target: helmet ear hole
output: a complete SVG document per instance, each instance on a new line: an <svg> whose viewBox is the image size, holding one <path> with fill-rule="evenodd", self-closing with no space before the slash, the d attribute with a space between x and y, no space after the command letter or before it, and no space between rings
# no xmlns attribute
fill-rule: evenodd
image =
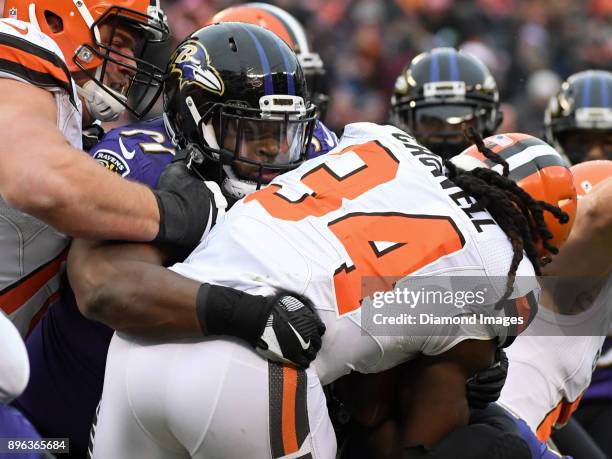
<svg viewBox="0 0 612 459"><path fill-rule="evenodd" d="M53 33L59 33L64 30L64 26L62 18L56 14L51 11L45 9L44 16L47 24Z"/></svg>

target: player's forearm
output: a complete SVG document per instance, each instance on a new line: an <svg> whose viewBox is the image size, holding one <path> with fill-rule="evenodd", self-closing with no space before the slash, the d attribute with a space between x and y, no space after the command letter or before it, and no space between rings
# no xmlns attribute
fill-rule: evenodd
<svg viewBox="0 0 612 459"><path fill-rule="evenodd" d="M605 276L610 270L612 263L612 179L608 179L579 201L575 224L568 239L550 265L546 266L544 270L545 274L555 276L592 277Z"/></svg>
<svg viewBox="0 0 612 459"><path fill-rule="evenodd" d="M86 317L102 322L116 330L142 337L169 338L201 337L202 333L195 309L197 292L200 286L198 282L188 279L162 267L164 256L160 250L148 244L99 243L81 240L74 240L68 259L68 273L79 308Z"/></svg>
<svg viewBox="0 0 612 459"><path fill-rule="evenodd" d="M89 238L149 241L155 238L159 230L159 212L156 199L151 190L141 185L127 181L102 167L85 153L70 146L63 134L57 129L55 100L49 92L10 80L0 79L0 93L4 101L0 111L0 125L4 126L3 141L0 145L0 193L9 205L42 220L61 231L74 236Z"/></svg>
<svg viewBox="0 0 612 459"><path fill-rule="evenodd" d="M104 323L115 330L139 337L161 339L188 338L199 338L203 336L196 312L196 295L201 284L178 275L162 267L148 265L140 262L128 261L117 263L117 276L109 280L112 284L95 289L88 299L89 317Z"/></svg>
<svg viewBox="0 0 612 459"><path fill-rule="evenodd" d="M140 184L126 180L102 167L95 161L82 152L65 148L49 165L50 171L46 176L38 179L32 174L23 178L25 196L20 196L16 207L44 221L60 231L72 236L91 239L149 241L154 239L159 229L159 212L155 197L151 190Z"/></svg>
<svg viewBox="0 0 612 459"><path fill-rule="evenodd" d="M162 267L166 257L157 247L150 244L120 243L109 243L81 240L74 240L68 259L68 274L79 309L85 317L102 322L114 329L134 336L159 340L197 338L212 335L232 335L255 345L267 323L272 307L280 302L260 296L252 295L227 287L202 284Z"/></svg>

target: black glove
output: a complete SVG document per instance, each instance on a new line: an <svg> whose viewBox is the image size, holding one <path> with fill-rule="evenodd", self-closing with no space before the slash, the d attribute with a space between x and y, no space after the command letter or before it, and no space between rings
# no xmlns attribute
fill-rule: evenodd
<svg viewBox="0 0 612 459"><path fill-rule="evenodd" d="M191 173L188 169L184 159L186 155L182 151L177 153L175 159L166 168L160 177L157 188L154 192L158 203L160 215L160 224L158 234L154 240L155 243L175 245L193 250L214 224L219 217L224 213L227 203L218 186L215 182L205 182Z"/></svg>
<svg viewBox="0 0 612 459"><path fill-rule="evenodd" d="M249 294L232 288L207 284L203 284L198 292L196 309L202 330L205 336L216 335L229 335L243 339L252 345L264 357L272 360L293 363L304 368L308 367L321 347L321 337L325 331L325 326L318 317L311 303L303 297L286 292L281 292L274 296L267 297Z"/></svg>
<svg viewBox="0 0 612 459"><path fill-rule="evenodd" d="M293 363L303 368L307 368L320 349L322 344L321 336L325 333L326 327L319 318L313 306L308 299L285 292L278 294L273 300L273 304L267 322L262 334L258 341L256 349L259 354L270 360Z"/></svg>
<svg viewBox="0 0 612 459"><path fill-rule="evenodd" d="M476 375L469 379L466 386L468 403L471 408L482 409L486 408L488 404L497 401L501 393L507 376L509 363L506 354L502 349L498 349L496 355L496 362L490 367L477 373Z"/></svg>

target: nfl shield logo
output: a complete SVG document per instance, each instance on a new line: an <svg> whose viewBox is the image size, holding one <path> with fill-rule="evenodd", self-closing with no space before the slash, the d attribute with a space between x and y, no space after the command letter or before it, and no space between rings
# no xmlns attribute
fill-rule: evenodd
<svg viewBox="0 0 612 459"><path fill-rule="evenodd" d="M17 17L17 9L13 7L9 9L9 18L16 19Z"/></svg>

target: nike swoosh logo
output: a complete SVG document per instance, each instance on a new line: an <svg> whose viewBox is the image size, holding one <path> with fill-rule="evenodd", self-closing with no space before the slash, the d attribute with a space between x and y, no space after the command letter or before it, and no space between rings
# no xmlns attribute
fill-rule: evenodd
<svg viewBox="0 0 612 459"><path fill-rule="evenodd" d="M23 35L27 35L28 33L28 28L24 26L23 28L19 27L18 26L7 21L8 22L4 22L4 24L8 25Z"/></svg>
<svg viewBox="0 0 612 459"><path fill-rule="evenodd" d="M296 336L301 346L304 350L307 350L310 346L310 340L307 341L309 342L304 341L302 337L295 329L291 324L292 323L288 323L289 326L292 330Z"/></svg>
<svg viewBox="0 0 612 459"><path fill-rule="evenodd" d="M134 149L130 151L124 146L121 135L120 137L119 135L119 144L121 152L124 157L129 160L133 159L135 155L135 149Z"/></svg>

